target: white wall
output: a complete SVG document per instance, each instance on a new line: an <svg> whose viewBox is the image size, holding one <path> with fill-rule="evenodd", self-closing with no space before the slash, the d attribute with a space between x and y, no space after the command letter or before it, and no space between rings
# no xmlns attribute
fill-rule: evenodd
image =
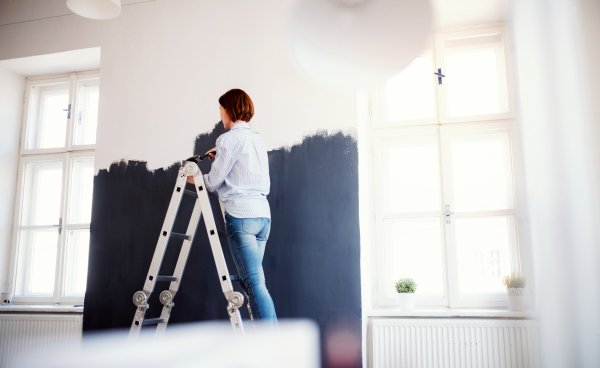
<svg viewBox="0 0 600 368"><path fill-rule="evenodd" d="M25 83L25 78L0 68L0 205L0 265L3 270L8 261L11 238L14 202L17 177L17 169L19 157L21 124L23 100ZM0 292L8 292L7 277L6 272L0 272Z"/></svg>
<svg viewBox="0 0 600 368"><path fill-rule="evenodd" d="M212 1L178 0L159 0L125 6L119 18L108 21L94 21L71 15L0 26L0 60L100 46L102 55L101 68L101 90L97 146L96 170L106 168L113 162L122 159L147 161L150 168L162 167L191 156L195 135L211 130L219 119L217 98L230 88L242 88L251 96L255 104L256 114L251 123L262 135L269 149L299 143L303 135L312 133L319 129L347 129L356 127L356 95L336 95L306 81L295 69L287 48L288 21L293 7L293 1L262 0L249 2L238 0ZM19 20L27 16L26 11L15 4L8 8ZM51 0L48 12L61 13L61 5ZM2 23L10 23L5 14Z"/></svg>

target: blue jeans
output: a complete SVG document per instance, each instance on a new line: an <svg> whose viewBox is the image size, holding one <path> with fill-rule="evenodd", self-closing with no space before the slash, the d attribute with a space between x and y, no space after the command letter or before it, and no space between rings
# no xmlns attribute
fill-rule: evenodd
<svg viewBox="0 0 600 368"><path fill-rule="evenodd" d="M249 301L253 317L269 323L276 324L277 320L275 309L272 299L266 287L265 278L262 264L267 240L269 236L271 224L270 219L264 218L237 218L225 213L227 234L231 251L238 273L248 292Z"/></svg>

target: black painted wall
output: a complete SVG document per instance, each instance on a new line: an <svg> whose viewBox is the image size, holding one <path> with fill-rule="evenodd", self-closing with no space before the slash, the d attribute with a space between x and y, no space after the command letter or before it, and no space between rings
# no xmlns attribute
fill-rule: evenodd
<svg viewBox="0 0 600 368"><path fill-rule="evenodd" d="M346 332L361 342L360 257L358 206L358 157L356 140L341 133L331 135L320 132L289 148L269 151L271 191L268 197L272 213L272 226L263 264L267 282L279 318L311 318L320 325L323 340L335 332ZM128 161L113 164L108 170L100 170L94 181L94 188L88 277L84 313L84 331L130 327L135 310L132 300L133 292L142 289L174 185L180 162L167 168L149 171L144 162ZM169 323L175 323L219 319L227 320L226 303L221 291L204 226L201 220ZM211 133L197 136L194 154L202 154L214 145L218 136L225 131L220 123ZM181 240L170 240L161 275L173 271L181 244ZM174 231L184 232L191 212L191 201L185 195ZM169 286L167 282L158 284L152 296L147 317L157 317L162 307L158 300L158 294ZM212 198L218 228L224 228L217 200ZM223 246L231 274L237 274L227 246ZM199 165L204 173L210 171L210 162L206 160ZM248 317L244 306L242 310L244 320Z"/></svg>

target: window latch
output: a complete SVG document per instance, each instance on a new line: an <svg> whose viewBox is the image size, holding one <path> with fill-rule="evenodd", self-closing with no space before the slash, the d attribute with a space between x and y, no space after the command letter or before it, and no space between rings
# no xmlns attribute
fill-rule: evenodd
<svg viewBox="0 0 600 368"><path fill-rule="evenodd" d="M442 74L441 68L438 68L438 72L433 74L438 76L438 81L439 85L442 85L442 78L446 76Z"/></svg>
<svg viewBox="0 0 600 368"><path fill-rule="evenodd" d="M445 210L446 222L447 224L451 223L451 218L450 216L455 213L453 212L451 212L450 209L450 205L445 205Z"/></svg>
<svg viewBox="0 0 600 368"><path fill-rule="evenodd" d="M57 225L53 225L54 227L58 227L58 234L60 235L62 232L62 218L59 218L59 224Z"/></svg>
<svg viewBox="0 0 600 368"><path fill-rule="evenodd" d="M70 119L71 111L71 104L69 104L68 107L68 109L63 109L63 111L68 111L67 119Z"/></svg>

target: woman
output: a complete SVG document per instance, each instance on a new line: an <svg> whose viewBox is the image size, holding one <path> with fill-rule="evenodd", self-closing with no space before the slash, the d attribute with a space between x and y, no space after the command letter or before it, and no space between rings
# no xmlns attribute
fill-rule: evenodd
<svg viewBox="0 0 600 368"><path fill-rule="evenodd" d="M240 277L247 289L253 317L276 325L277 320L273 301L266 287L262 262L271 225L269 204L266 197L270 190L270 181L266 146L258 133L251 130L248 123L254 115L254 108L251 98L241 89L232 89L219 98L221 120L228 131L216 140L216 147L208 151L210 159L214 159L210 173L204 175L205 187L212 192L216 191L224 204L227 234L232 255ZM216 155L209 153L216 150Z"/></svg>

